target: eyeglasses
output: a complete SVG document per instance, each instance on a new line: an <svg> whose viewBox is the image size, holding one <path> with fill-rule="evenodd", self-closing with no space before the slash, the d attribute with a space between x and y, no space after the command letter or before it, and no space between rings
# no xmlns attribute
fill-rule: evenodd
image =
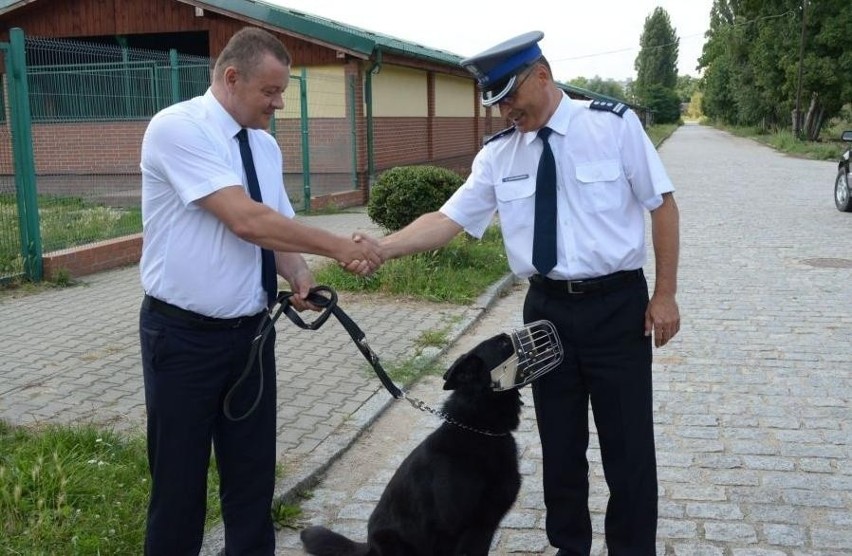
<svg viewBox="0 0 852 556"><path fill-rule="evenodd" d="M529 77L533 73L532 69L527 70L525 75L519 80L517 80L511 90L498 101L498 104L511 101L516 96L518 91L524 83Z"/></svg>

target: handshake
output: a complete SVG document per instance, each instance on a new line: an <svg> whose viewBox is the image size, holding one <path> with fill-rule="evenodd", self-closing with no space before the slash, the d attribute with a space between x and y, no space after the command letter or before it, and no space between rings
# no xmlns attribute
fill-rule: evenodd
<svg viewBox="0 0 852 556"><path fill-rule="evenodd" d="M361 231L354 232L351 238L338 243L339 248L334 257L345 270L361 276L368 276L377 270L385 261L409 254L435 250L447 244L459 233L463 230L462 226L449 218L438 210L421 216L403 228L379 239L374 238Z"/></svg>
<svg viewBox="0 0 852 556"><path fill-rule="evenodd" d="M361 231L357 231L352 234L352 239L341 242L340 252L334 257L342 268L351 273L361 276L368 276L373 273L389 258L381 240L371 237Z"/></svg>

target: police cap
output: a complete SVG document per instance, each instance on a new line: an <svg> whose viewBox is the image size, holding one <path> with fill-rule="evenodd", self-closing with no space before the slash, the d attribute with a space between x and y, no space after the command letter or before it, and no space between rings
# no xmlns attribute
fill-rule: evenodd
<svg viewBox="0 0 852 556"><path fill-rule="evenodd" d="M461 65L474 75L481 91L481 101L484 106L491 106L497 103L511 91L520 73L534 64L543 55L537 43L545 36L541 31L532 31L507 40L476 55L461 61Z"/></svg>

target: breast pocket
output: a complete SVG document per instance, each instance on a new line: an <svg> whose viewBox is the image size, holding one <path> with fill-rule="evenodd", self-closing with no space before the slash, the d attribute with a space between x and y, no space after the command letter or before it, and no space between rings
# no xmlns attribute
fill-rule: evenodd
<svg viewBox="0 0 852 556"><path fill-rule="evenodd" d="M622 206L626 192L626 184L623 178L619 160L607 160L575 165L575 173L576 179L579 184L581 204L586 212L595 212L611 210Z"/></svg>
<svg viewBox="0 0 852 556"><path fill-rule="evenodd" d="M521 236L532 233L533 219L535 208L535 193L536 185L533 177L522 180L503 183L496 187L495 192L497 200L501 226L505 237Z"/></svg>

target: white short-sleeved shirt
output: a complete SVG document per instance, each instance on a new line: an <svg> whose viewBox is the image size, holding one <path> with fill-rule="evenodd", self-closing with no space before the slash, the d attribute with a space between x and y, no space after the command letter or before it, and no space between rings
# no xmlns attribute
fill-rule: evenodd
<svg viewBox="0 0 852 556"><path fill-rule="evenodd" d="M644 213L662 205L662 194L675 190L658 155L635 114L629 110L622 117L612 112L589 109L590 101L575 101L565 95L547 125L553 130L549 140L556 161L557 181L557 264L547 276L554 279L584 279L642 267L646 261ZM475 158L470 177L439 210L472 235L480 237L498 212L510 268L518 277L525 278L536 273L532 260L536 174L543 147L535 132L523 133L514 131L487 143Z"/></svg>
<svg viewBox="0 0 852 556"><path fill-rule="evenodd" d="M254 315L266 308L266 295L261 282L261 248L236 236L215 216L198 205L197 201L225 187L247 184L236 135L241 128L208 90L205 95L170 106L153 117L145 133L141 149L143 249L140 267L142 286L147 294L182 308L212 317L225 318ZM288 217L295 215L284 188L282 155L276 140L265 131L250 129L248 134L264 204Z"/></svg>

